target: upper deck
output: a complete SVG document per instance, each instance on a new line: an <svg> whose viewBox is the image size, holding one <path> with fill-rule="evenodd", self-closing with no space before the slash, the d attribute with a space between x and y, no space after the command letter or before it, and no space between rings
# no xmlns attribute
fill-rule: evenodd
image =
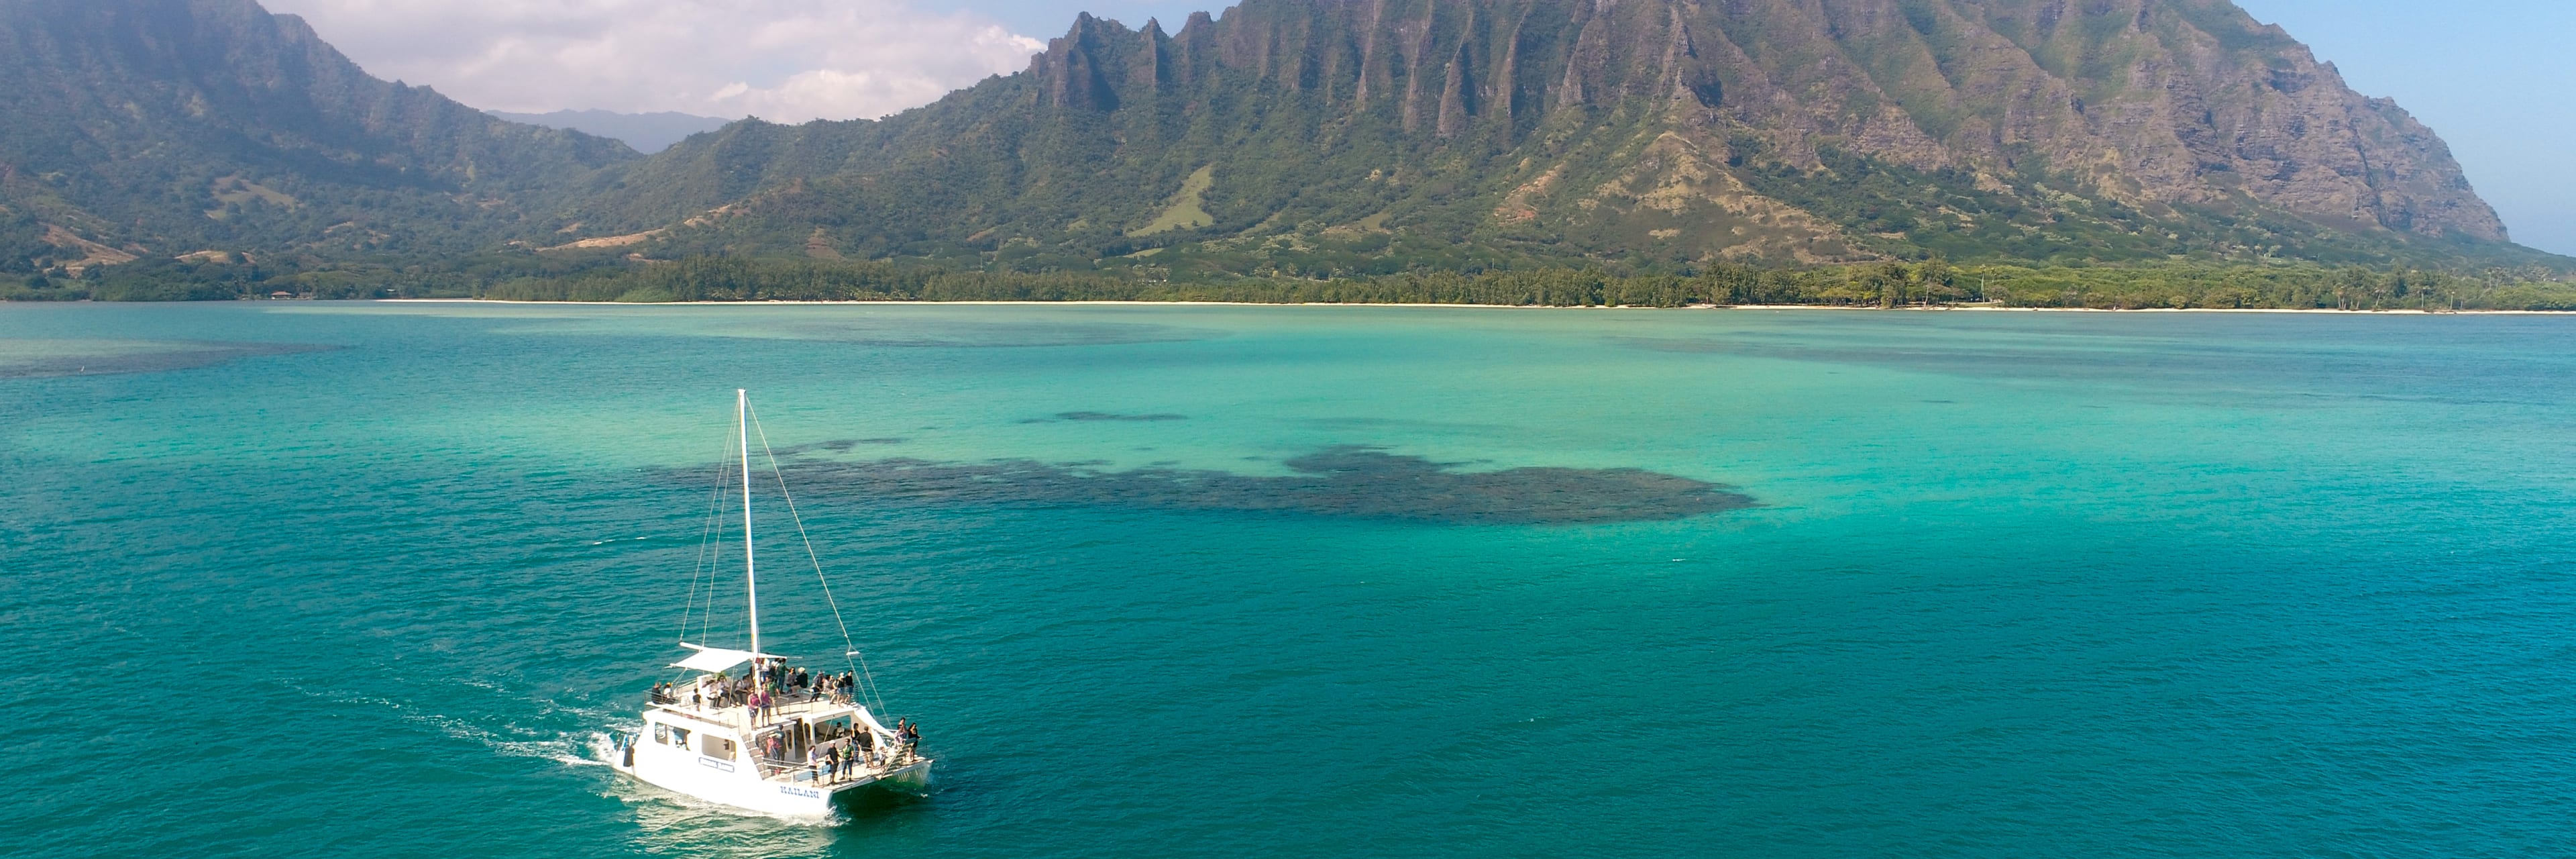
<svg viewBox="0 0 2576 859"><path fill-rule="evenodd" d="M683 692L666 697L658 696L650 702L654 708L733 730L741 737L749 737L761 729L803 721L810 722L819 717L854 713L857 706L839 696L798 693L779 693L777 701L755 720L749 707L741 704L717 705L712 701Z"/></svg>

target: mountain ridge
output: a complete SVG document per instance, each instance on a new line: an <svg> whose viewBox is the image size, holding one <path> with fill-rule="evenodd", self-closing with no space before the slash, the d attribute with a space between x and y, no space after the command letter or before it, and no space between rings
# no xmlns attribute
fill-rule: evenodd
<svg viewBox="0 0 2576 859"><path fill-rule="evenodd" d="M740 126L635 166L627 186L651 191L585 201L590 222L637 229L698 221L666 236L669 249L791 253L818 242L866 255L1001 253L1013 241L1050 263L1135 252L1137 233L1191 174L1214 165L1209 225L1185 236L1209 241L1263 236L1288 217L1302 241L1382 229L1527 253L1579 245L1573 256L1814 262L1930 254L2107 260L2284 255L2344 261L2455 254L2459 246L2508 245L2509 235L2433 133L2387 100L2361 97L2294 40L2222 0L2102 0L2072 14L2056 1L1837 0L1822 18L1787 0L1732 0L1724 10L1686 0L1604 4L1542 0L1248 0L1222 17L1194 14L1177 34L1083 15L1027 68L884 120ZM905 202L941 200L959 225L932 229ZM2072 222L2092 235L2023 241ZM1905 174L1908 188L1870 190L1881 174ZM1369 174L1413 190L1362 187ZM1999 213L2015 230L1978 229Z"/></svg>
<svg viewBox="0 0 2576 859"><path fill-rule="evenodd" d="M540 113L527 113L487 110L489 114L512 122L582 132L623 142L640 153L650 155L666 149L691 135L718 130L735 120L669 111L637 113L592 109L567 109Z"/></svg>
<svg viewBox="0 0 2576 859"><path fill-rule="evenodd" d="M607 138L502 120L420 87L372 79L292 16L270 15L250 0L0 0L0 109L65 120L0 129L0 269L67 270L217 252L414 269L470 256L478 270L538 270L706 255L902 260L999 272L1109 271L1141 277L1313 277L1570 265L1677 271L1717 263L1787 266L1935 258L2070 264L2296 260L2338 264L2576 267L2576 261L2518 247L2433 132L2388 100L2362 97L2296 40L2221 0L1251 0L1168 31L1081 14L1027 66L881 120L729 123L647 157Z"/></svg>

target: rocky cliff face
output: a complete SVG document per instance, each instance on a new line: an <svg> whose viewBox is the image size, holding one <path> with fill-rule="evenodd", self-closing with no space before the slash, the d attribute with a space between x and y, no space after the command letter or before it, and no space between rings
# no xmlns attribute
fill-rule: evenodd
<svg viewBox="0 0 2576 859"><path fill-rule="evenodd" d="M864 254L979 252L1072 258L1171 247L1238 257L1246 264L1360 244L1432 264L1526 256L1809 261L1927 255L2116 260L2277 255L2360 261L2508 240L2438 138L2390 102L2360 97L2298 43L2222 0L1249 0L1218 18L1194 14L1176 33L1082 16L1024 71L882 122L739 127L636 168L623 191L592 203L586 220L635 228L695 217L673 240L695 250L818 247Z"/></svg>
<svg viewBox="0 0 2576 859"><path fill-rule="evenodd" d="M2389 102L2360 97L2291 38L2222 0L1248 0L1220 17L1196 14L1174 31L1082 16L1027 67L883 121L731 125L643 160L611 140L500 121L421 88L372 79L293 18L269 15L250 0L0 0L0 198L0 264L29 246L63 264L241 249L346 254L459 253L503 246L614 248L660 257L702 252L937 257L1034 270L1112 266L1322 275L1590 260L1669 266L1724 259L1790 263L1910 257L2092 261L2298 257L2336 262L2527 260L2433 134Z"/></svg>
<svg viewBox="0 0 2576 859"><path fill-rule="evenodd" d="M1086 16L1031 67L1047 107L1110 110L1137 91L1184 92L1230 76L1314 97L1354 116L1383 108L1405 132L1455 138L1486 126L1525 136L1550 117L1632 105L1660 112L1675 132L1752 131L1782 157L1812 168L1818 146L1833 146L1923 169L1961 167L1996 173L2054 171L2079 177L2087 190L2130 203L2222 203L2240 194L2334 222L2503 241L2504 228L2473 192L2439 139L2388 100L2365 99L2278 28L2259 24L2225 0L1639 0L1576 3L1535 0L1254 0L1216 21L1196 15L1177 36L1127 30Z"/></svg>

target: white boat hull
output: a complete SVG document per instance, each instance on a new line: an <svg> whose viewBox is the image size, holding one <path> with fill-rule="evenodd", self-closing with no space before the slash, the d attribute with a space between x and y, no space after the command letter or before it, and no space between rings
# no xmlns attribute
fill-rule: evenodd
<svg viewBox="0 0 2576 859"><path fill-rule="evenodd" d="M645 742L634 748L633 766L627 765L622 754L610 762L613 768L657 787L705 801L767 814L792 817L817 817L832 814L838 796L871 787L925 790L930 785L933 760L923 759L885 773L828 783L772 781L750 774L751 764L745 761L723 761L684 750L661 748Z"/></svg>

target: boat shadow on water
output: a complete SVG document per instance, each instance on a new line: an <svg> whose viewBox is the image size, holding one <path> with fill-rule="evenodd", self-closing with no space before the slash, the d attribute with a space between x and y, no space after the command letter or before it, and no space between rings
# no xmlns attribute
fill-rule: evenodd
<svg viewBox="0 0 2576 859"><path fill-rule="evenodd" d="M923 810L932 799L935 788L921 788L880 784L838 794L832 799L836 814L832 821L837 826L852 827L882 821L896 815L905 815Z"/></svg>

